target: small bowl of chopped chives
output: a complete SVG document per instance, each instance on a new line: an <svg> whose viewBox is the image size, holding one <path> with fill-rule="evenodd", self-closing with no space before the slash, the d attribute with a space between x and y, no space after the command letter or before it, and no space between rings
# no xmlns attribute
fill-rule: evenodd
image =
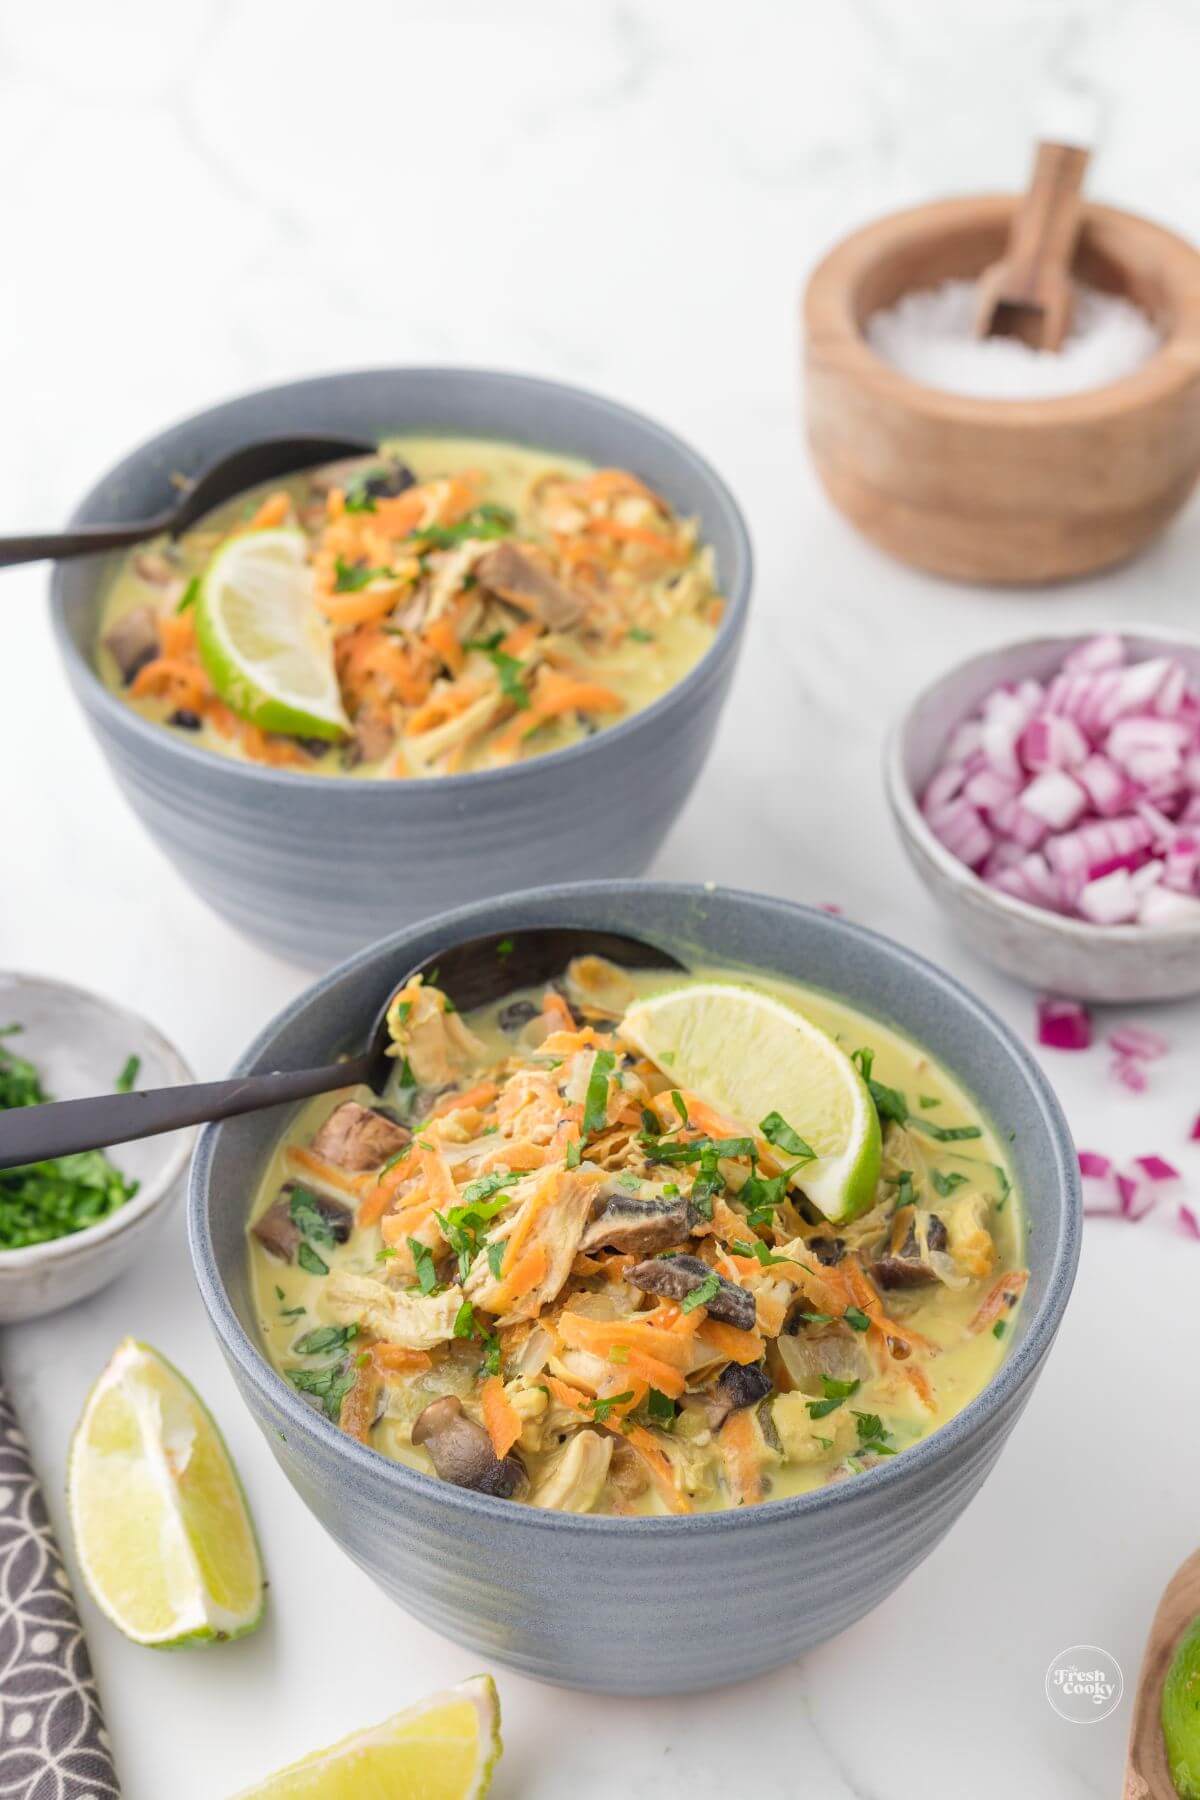
<svg viewBox="0 0 1200 1800"><path fill-rule="evenodd" d="M138 1253L180 1193L195 1134L187 1131L0 1172L0 1325L49 1313L92 1294L119 1275ZM147 1021L97 994L45 977L0 971L0 1110L117 1089L188 1082L195 1078L177 1050Z"/></svg>

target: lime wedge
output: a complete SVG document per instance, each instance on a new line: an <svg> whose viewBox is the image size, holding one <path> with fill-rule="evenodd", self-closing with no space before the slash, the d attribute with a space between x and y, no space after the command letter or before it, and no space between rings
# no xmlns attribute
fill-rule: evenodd
<svg viewBox="0 0 1200 1800"><path fill-rule="evenodd" d="M881 1141L878 1115L867 1088L850 1059L827 1034L777 998L730 984L698 983L641 1000L627 1011L620 1029L622 1037L653 1062L679 1087L688 1089L743 1128L759 1132L762 1120L776 1112L818 1156L795 1171L794 1182L831 1222L844 1222L871 1208L880 1171Z"/></svg>
<svg viewBox="0 0 1200 1800"><path fill-rule="evenodd" d="M236 1796L234 1800L476 1800L486 1794L501 1750L499 1702L492 1678L482 1675L435 1694L377 1726L353 1735L326 1750L315 1752Z"/></svg>
<svg viewBox="0 0 1200 1800"><path fill-rule="evenodd" d="M88 1590L107 1617L134 1642L163 1648L236 1637L252 1631L261 1622L264 1600L263 1576L255 1535L240 1483L215 1423L189 1383L152 1348L128 1338L121 1343L90 1394L72 1442L68 1467L68 1507L79 1560Z"/></svg>
<svg viewBox="0 0 1200 1800"><path fill-rule="evenodd" d="M269 731L334 740L346 734L348 726L335 673L329 631L314 601L314 582L305 535L292 529L246 532L229 540L215 555L202 578L196 604L195 623L201 659L218 695L237 715Z"/></svg>
<svg viewBox="0 0 1200 1800"><path fill-rule="evenodd" d="M1189 1627L1176 1648L1164 1682L1161 1710L1161 1718L1172 1782L1181 1800L1200 1800L1200 1621L1198 1617Z"/></svg>

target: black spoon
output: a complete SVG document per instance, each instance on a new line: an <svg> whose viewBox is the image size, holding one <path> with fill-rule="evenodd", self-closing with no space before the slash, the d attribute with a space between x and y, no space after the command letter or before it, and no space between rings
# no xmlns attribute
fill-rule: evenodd
<svg viewBox="0 0 1200 1800"><path fill-rule="evenodd" d="M522 932L498 933L453 945L413 967L388 989L361 1055L313 1069L270 1073L140 1092L110 1094L0 1112L0 1170L134 1140L209 1121L215 1121L363 1083L381 1093L395 1063L388 1055L387 1011L393 995L418 973L434 983L463 1011L470 1011L516 990L554 980L575 956L596 954L628 968L684 968L677 958L657 947L626 935L576 928L537 928Z"/></svg>
<svg viewBox="0 0 1200 1800"><path fill-rule="evenodd" d="M260 484L322 464L379 453L377 444L367 440L309 434L295 434L247 444L219 459L191 482L173 507L151 519L120 525L83 527L69 532L0 538L0 566L13 566L48 558L58 560L129 546L166 532L177 538L185 529L222 502Z"/></svg>

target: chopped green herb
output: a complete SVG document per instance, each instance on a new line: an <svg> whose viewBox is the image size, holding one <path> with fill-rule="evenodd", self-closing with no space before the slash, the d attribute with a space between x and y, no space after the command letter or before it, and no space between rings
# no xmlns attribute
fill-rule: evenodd
<svg viewBox="0 0 1200 1800"><path fill-rule="evenodd" d="M915 1196L911 1172L907 1170L902 1170L897 1177L897 1203L899 1207L915 1205Z"/></svg>
<svg viewBox="0 0 1200 1800"><path fill-rule="evenodd" d="M586 1091L582 1131L584 1138L604 1129L607 1123L607 1111L609 1078L615 1066L615 1053L603 1049L596 1052Z"/></svg>
<svg viewBox="0 0 1200 1800"><path fill-rule="evenodd" d="M419 1290L422 1295L427 1296L435 1290L438 1284L433 1255L430 1247L410 1235L407 1239L407 1244L414 1263Z"/></svg>
<svg viewBox="0 0 1200 1800"><path fill-rule="evenodd" d="M651 1386L647 1394L646 1410L650 1419L657 1424L667 1426L674 1422L676 1415L676 1406L674 1401L668 1396Z"/></svg>
<svg viewBox="0 0 1200 1800"><path fill-rule="evenodd" d="M490 1374L499 1374L501 1370L501 1345L498 1335L483 1333L484 1352L483 1365L485 1371Z"/></svg>
<svg viewBox="0 0 1200 1800"><path fill-rule="evenodd" d="M942 1103L941 1099L935 1096L923 1095L918 1096L919 1105L922 1110L930 1110L939 1107Z"/></svg>
<svg viewBox="0 0 1200 1800"><path fill-rule="evenodd" d="M102 1152L93 1150L0 1171L0 1250L23 1248L80 1231L113 1214L135 1194L139 1183L127 1179ZM0 1111L42 1104L47 1100L35 1065L0 1045ZM0 1032L0 1038L18 1034L21 1028L15 1024Z"/></svg>
<svg viewBox="0 0 1200 1800"><path fill-rule="evenodd" d="M314 1355L336 1350L343 1351L358 1333L358 1327L355 1323L344 1326L328 1325L319 1327L304 1335L292 1345L293 1353L302 1355Z"/></svg>
<svg viewBox="0 0 1200 1800"><path fill-rule="evenodd" d="M292 1221L298 1228L304 1238L322 1245L331 1246L337 1241L332 1225L320 1206L317 1196L307 1187L297 1184L292 1193L289 1206L289 1214Z"/></svg>
<svg viewBox="0 0 1200 1800"><path fill-rule="evenodd" d="M411 535L429 548L450 548L471 539L494 539L510 535L516 527L516 516L508 509L488 502L471 511L461 520L450 526L432 525L421 527Z"/></svg>
<svg viewBox="0 0 1200 1800"><path fill-rule="evenodd" d="M997 1340L1002 1339L1005 1334L1007 1327L1007 1322L1003 1320L997 1320L992 1327L993 1335Z"/></svg>
<svg viewBox="0 0 1200 1800"><path fill-rule="evenodd" d="M514 938L508 937L499 941L496 947L496 955L502 959L510 956L513 952L515 948Z"/></svg>
<svg viewBox="0 0 1200 1800"><path fill-rule="evenodd" d="M507 1246L506 1240L493 1243L489 1242L486 1246L485 1253L489 1269L494 1279L499 1280Z"/></svg>
<svg viewBox="0 0 1200 1800"><path fill-rule="evenodd" d="M527 709L531 704L529 694L523 680L529 666L517 658L497 648L486 648L477 642L469 647L483 649L496 670L502 694L520 709Z"/></svg>
<svg viewBox="0 0 1200 1800"><path fill-rule="evenodd" d="M799 1157L807 1161L816 1160L816 1153L811 1147L777 1111L772 1111L760 1121L759 1130L767 1141L786 1152L789 1156Z"/></svg>
<svg viewBox="0 0 1200 1800"><path fill-rule="evenodd" d="M663 1196L674 1196L678 1195L680 1191L677 1183L671 1182L664 1185L662 1190Z"/></svg>
<svg viewBox="0 0 1200 1800"><path fill-rule="evenodd" d="M714 1298L720 1290L720 1279L715 1272L708 1276L681 1300L681 1310L685 1313L689 1313Z"/></svg>
<svg viewBox="0 0 1200 1800"><path fill-rule="evenodd" d="M406 1056L399 1058L397 1074L397 1084L400 1089L415 1089L418 1085L416 1077Z"/></svg>
<svg viewBox="0 0 1200 1800"><path fill-rule="evenodd" d="M339 1423L343 1399L356 1382L352 1369L344 1369L340 1363L335 1362L320 1370L288 1370L288 1377L297 1388L319 1400L327 1415L334 1424Z"/></svg>
<svg viewBox="0 0 1200 1800"><path fill-rule="evenodd" d="M678 1090L671 1090L670 1096L672 1105L676 1113L685 1127L689 1125L689 1117L686 1104Z"/></svg>
<svg viewBox="0 0 1200 1800"><path fill-rule="evenodd" d="M201 585L199 576L194 575L190 578L176 607L176 614L181 614L193 607L198 599Z"/></svg>
<svg viewBox="0 0 1200 1800"><path fill-rule="evenodd" d="M656 641L654 634L634 625L629 630L627 634L630 640L641 643L651 643Z"/></svg>
<svg viewBox="0 0 1200 1800"><path fill-rule="evenodd" d="M906 1098L900 1090L889 1087L866 1076L864 1078L881 1119L889 1119L902 1125L907 1123L910 1116Z"/></svg>
<svg viewBox="0 0 1200 1800"><path fill-rule="evenodd" d="M935 1169L930 1172L935 1191L942 1197L948 1197L958 1188L966 1184L968 1178L960 1172L945 1172Z"/></svg>
<svg viewBox="0 0 1200 1800"><path fill-rule="evenodd" d="M629 1402L633 1399L633 1391L629 1390L615 1395L602 1398L597 1397L584 1403L591 1410L597 1423L603 1423L608 1419L615 1406Z"/></svg>
<svg viewBox="0 0 1200 1800"><path fill-rule="evenodd" d="M872 1413L854 1412L860 1451L880 1455L892 1455L896 1453L895 1448L888 1441L888 1435L879 1416Z"/></svg>
<svg viewBox="0 0 1200 1800"><path fill-rule="evenodd" d="M821 1312L801 1312L795 1315L803 1324L814 1325L822 1325L832 1322L833 1315Z"/></svg>
<svg viewBox="0 0 1200 1800"><path fill-rule="evenodd" d="M335 558L335 573L334 592L339 593L353 593L361 591L377 579L394 579L394 571L384 566L370 566L361 562L348 564L340 555Z"/></svg>
<svg viewBox="0 0 1200 1800"><path fill-rule="evenodd" d="M844 1312L843 1317L853 1330L863 1333L869 1329L871 1322L869 1316L859 1308L851 1306Z"/></svg>
<svg viewBox="0 0 1200 1800"><path fill-rule="evenodd" d="M386 1262L395 1258L398 1254L397 1249L393 1246L386 1246L377 1251L375 1259L378 1262Z"/></svg>
<svg viewBox="0 0 1200 1800"><path fill-rule="evenodd" d="M870 1084L875 1052L867 1047L860 1047L851 1053L850 1059L858 1070L864 1082Z"/></svg>
<svg viewBox="0 0 1200 1800"><path fill-rule="evenodd" d="M815 1420L827 1416L840 1407L846 1399L853 1396L862 1384L859 1379L839 1380L824 1374L820 1376L824 1398L818 1401L810 1401L806 1407L810 1417Z"/></svg>
<svg viewBox="0 0 1200 1800"><path fill-rule="evenodd" d="M307 1241L302 1241L297 1250L297 1262L306 1272L316 1275L323 1276L329 1274L329 1267Z"/></svg>
<svg viewBox="0 0 1200 1800"><path fill-rule="evenodd" d="M519 1175L515 1177L510 1171L505 1169L495 1171L471 1181L462 1189L462 1207L467 1208L475 1206L479 1202L486 1201L515 1179L520 1179ZM452 1211L451 1217L461 1208L457 1208Z"/></svg>
<svg viewBox="0 0 1200 1800"><path fill-rule="evenodd" d="M116 1079L115 1090L120 1093L128 1093L132 1091L137 1080L141 1065L141 1060L139 1056L131 1054L127 1059Z"/></svg>
<svg viewBox="0 0 1200 1800"><path fill-rule="evenodd" d="M469 1301L464 1300L460 1306L456 1314L453 1327L453 1334L455 1338L463 1339L472 1337L474 1333L474 1305Z"/></svg>
<svg viewBox="0 0 1200 1800"><path fill-rule="evenodd" d="M773 1253L762 1239L756 1237L751 1241L734 1240L732 1248L740 1255L755 1258L762 1266L767 1267L777 1264L792 1261L793 1259Z"/></svg>
<svg viewBox="0 0 1200 1800"><path fill-rule="evenodd" d="M911 1117L910 1122L913 1128L940 1142L963 1141L982 1138L982 1128L976 1125L969 1125L949 1127L942 1126L931 1120Z"/></svg>
<svg viewBox="0 0 1200 1800"><path fill-rule="evenodd" d="M578 1168L581 1161L582 1149L580 1139L573 1139L567 1146L565 1162L566 1168L571 1169Z"/></svg>

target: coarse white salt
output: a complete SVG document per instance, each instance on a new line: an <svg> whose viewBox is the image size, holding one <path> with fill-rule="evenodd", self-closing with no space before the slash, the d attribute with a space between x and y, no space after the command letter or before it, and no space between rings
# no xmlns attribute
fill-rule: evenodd
<svg viewBox="0 0 1200 1800"><path fill-rule="evenodd" d="M891 307L873 314L866 324L867 341L875 354L905 375L929 387L975 397L1020 400L1077 393L1107 385L1135 371L1160 347L1160 334L1148 316L1129 300L1077 284L1070 330L1059 352L1041 351L1013 337L975 338L976 283L948 280L936 288L907 292Z"/></svg>

